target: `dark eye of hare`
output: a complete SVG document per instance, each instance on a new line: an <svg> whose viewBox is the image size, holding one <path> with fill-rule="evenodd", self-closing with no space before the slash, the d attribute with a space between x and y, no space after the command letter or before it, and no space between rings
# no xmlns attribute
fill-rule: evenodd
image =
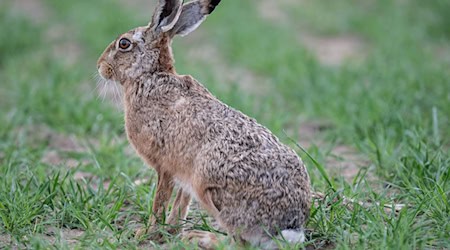
<svg viewBox="0 0 450 250"><path fill-rule="evenodd" d="M131 46L131 41L125 38L121 38L123 39L120 39L119 44L119 48L123 50L126 50L130 48Z"/></svg>

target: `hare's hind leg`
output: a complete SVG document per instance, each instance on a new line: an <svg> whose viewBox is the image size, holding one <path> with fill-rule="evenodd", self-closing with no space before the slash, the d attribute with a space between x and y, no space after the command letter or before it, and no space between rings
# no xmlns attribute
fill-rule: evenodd
<svg viewBox="0 0 450 250"><path fill-rule="evenodd" d="M168 206L174 186L173 180L172 176L171 176L166 173L162 172L163 173L158 173L158 183L156 193L153 202L152 213L153 213L150 217L148 222L149 228L141 228L136 231L135 238L140 239L146 234L150 232L155 232L158 228L158 223L164 223L165 213L166 209Z"/></svg>
<svg viewBox="0 0 450 250"><path fill-rule="evenodd" d="M221 224L221 221L219 215L220 211L219 210L213 202L211 190L216 187L202 187L195 189L197 190L196 194L197 194L198 201L202 207L202 208L207 210L209 214L213 217Z"/></svg>

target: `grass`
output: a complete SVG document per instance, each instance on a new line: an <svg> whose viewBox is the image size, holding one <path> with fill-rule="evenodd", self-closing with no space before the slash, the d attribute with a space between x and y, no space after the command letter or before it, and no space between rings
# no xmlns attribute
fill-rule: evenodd
<svg viewBox="0 0 450 250"><path fill-rule="evenodd" d="M450 165L449 148L450 80L449 1L390 0L361 2L348 0L344 1L304 1L300 4L280 5L283 22L277 22L263 17L254 6L260 4L253 1L224 1L197 32L184 39L177 38L174 44L178 72L193 75L207 86L220 99L254 117L299 152L306 163L311 177L313 190L324 193L324 197L315 201L308 224L308 242L296 248L328 246L339 249L442 249L450 247ZM156 177L130 150L124 134L122 113L107 101L98 98L93 77L96 60L106 45L120 33L147 22L136 11L147 12L116 1L78 1L69 3L53 0L42 0L44 19L36 20L25 12L14 11L12 0L0 3L0 160L0 248L82 249L87 248L142 248L132 237L135 228L146 222L150 213ZM364 60L350 60L335 67L323 65L311 50L298 41L305 33L322 37L356 36L365 43ZM212 46L226 67L242 69L267 80L270 91L258 93L258 81L250 86L256 91L243 91L241 82L211 72L220 72L219 65L189 57L197 43ZM339 175L329 162L332 146L345 145L365 159L358 173L349 179ZM307 155L295 145L308 121L324 121L326 127L315 135L323 142L307 147ZM194 247L176 237L167 236L171 249ZM213 231L206 217L194 216L195 227ZM66 48L67 44L74 44L79 50L73 58L57 49ZM384 208L392 204L406 204L398 213ZM138 185L134 181L146 179L146 184ZM359 202L347 204L347 197ZM225 243L221 248L233 248Z"/></svg>

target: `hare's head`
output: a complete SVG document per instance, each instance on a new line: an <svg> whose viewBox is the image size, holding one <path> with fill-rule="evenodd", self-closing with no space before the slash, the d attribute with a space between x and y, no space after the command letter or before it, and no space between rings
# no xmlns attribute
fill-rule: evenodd
<svg viewBox="0 0 450 250"><path fill-rule="evenodd" d="M151 21L147 26L135 28L121 35L107 47L99 59L97 63L98 72L104 79L119 82L123 84L128 80L134 79L146 73L164 72L173 72L173 61L170 46L172 38L176 35L184 36L197 28L200 24L213 10L219 4L220 0L196 0L183 4L183 0L159 0Z"/></svg>

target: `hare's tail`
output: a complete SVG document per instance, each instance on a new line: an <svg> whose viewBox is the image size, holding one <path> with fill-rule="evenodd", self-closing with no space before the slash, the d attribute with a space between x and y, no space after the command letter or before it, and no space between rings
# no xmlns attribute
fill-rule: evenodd
<svg viewBox="0 0 450 250"><path fill-rule="evenodd" d="M305 234L303 229L288 229L286 230L282 230L280 234L274 238L266 241L261 242L259 246L263 249L268 250L279 249L280 245L280 244L286 246L285 244L292 244L303 243L305 240Z"/></svg>
<svg viewBox="0 0 450 250"><path fill-rule="evenodd" d="M303 243L305 240L305 234L303 229L286 229L288 230L283 230L281 231L281 235L283 239L290 243Z"/></svg>
<svg viewBox="0 0 450 250"><path fill-rule="evenodd" d="M242 239L247 242L252 246L267 250L277 249L281 246L287 244L292 244L303 243L305 240L305 235L304 230L299 228L300 229L290 229L282 230L279 235L274 237L270 237L265 233L254 233L256 232L249 233L245 233L241 235Z"/></svg>

